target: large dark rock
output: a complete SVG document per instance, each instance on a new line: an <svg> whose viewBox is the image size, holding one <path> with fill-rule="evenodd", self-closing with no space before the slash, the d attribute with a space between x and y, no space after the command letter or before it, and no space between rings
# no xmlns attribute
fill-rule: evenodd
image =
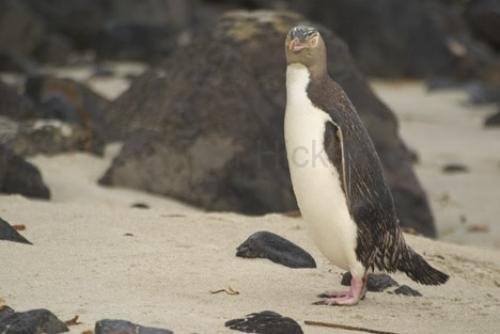
<svg viewBox="0 0 500 334"><path fill-rule="evenodd" d="M465 13L467 19L471 26L473 31L497 49L500 49L500 2L497 0L472 0L467 2Z"/></svg>
<svg viewBox="0 0 500 334"><path fill-rule="evenodd" d="M151 62L158 62L170 53L174 49L177 44L177 38L176 31L167 26L161 25L142 24L132 23L116 23L106 25L105 29L98 35L97 54L98 58L104 59L145 60Z"/></svg>
<svg viewBox="0 0 500 334"><path fill-rule="evenodd" d="M17 93L16 89L0 81L0 115L8 117L14 120L19 120L32 118L37 116L34 105L30 99L23 96Z"/></svg>
<svg viewBox="0 0 500 334"><path fill-rule="evenodd" d="M363 72L373 76L386 77L400 77L404 76L423 77L439 75L452 76L460 78L477 76L488 70L484 65L495 61L491 50L471 36L468 26L463 16L463 1L409 0L381 0L377 1L355 0L318 0L314 1L304 0L285 1L279 0L270 1L258 0L220 0L215 3L220 10L226 8L246 8L250 9L267 8L292 9L317 22L337 32L342 39L348 44L358 65ZM206 1L212 8L215 2ZM197 12L203 12L199 8Z"/></svg>
<svg viewBox="0 0 500 334"><path fill-rule="evenodd" d="M285 103L285 63L283 45L286 33L290 27L304 20L301 16L286 12L258 11L254 12L232 12L222 17L216 26L198 37L190 46L178 50L162 64L161 69L152 69L137 79L128 91L116 100L110 109L107 122L110 131L117 138L125 139L124 147L100 183L135 188L170 196L210 210L228 210L251 214L258 214L276 211L293 211L296 207L286 161L283 134L283 122ZM433 220L425 195L412 169L409 153L398 134L398 125L394 114L375 95L355 65L346 46L339 37L324 28L320 29L327 43L329 53L328 66L331 74L346 90L372 136L385 168L387 178L395 196L396 204L403 226L411 227L427 236L436 236Z"/></svg>
<svg viewBox="0 0 500 334"><path fill-rule="evenodd" d="M270 311L261 311L263 312L249 314L245 318L230 320L225 323L225 326L231 329L247 333L272 334L302 334L303 332L299 324L294 320L288 317L284 317L277 313Z"/></svg>
<svg viewBox="0 0 500 334"><path fill-rule="evenodd" d="M38 169L33 165L22 158L14 154L7 148L0 144L0 192L8 194L20 194L27 197L46 199L50 198L50 192L48 188L44 183L41 175Z"/></svg>
<svg viewBox="0 0 500 334"><path fill-rule="evenodd" d="M460 6L432 0L382 0L376 1L354 0L322 0L314 1L300 0L292 6L302 11L307 16L324 24L335 31L347 42L361 70L371 75L385 77L450 75L462 77L478 74L481 70L484 61L491 61L491 55L488 49L471 38L466 22L463 18Z"/></svg>
<svg viewBox="0 0 500 334"><path fill-rule="evenodd" d="M110 58L119 58L151 60L161 56L176 45L177 37L173 34L187 28L193 21L193 0L144 0L139 2L135 0L26 0L32 11L44 19L50 32L68 39L76 49L95 49L99 57Z"/></svg>
<svg viewBox="0 0 500 334"><path fill-rule="evenodd" d="M95 327L95 334L172 334L173 332L169 330L149 327L145 327L140 325L135 324L131 322L123 320L113 320L105 319L96 322Z"/></svg>
<svg viewBox="0 0 500 334"><path fill-rule="evenodd" d="M4 307L0 309L0 333L7 334L39 334L43 333L48 334L55 334L69 331L68 327L51 312L45 309L39 309L22 312L16 312L9 307Z"/></svg>
<svg viewBox="0 0 500 334"><path fill-rule="evenodd" d="M46 28L44 20L33 11L24 1L14 0L4 0L0 2L0 52L6 52L13 55L29 55L35 50L46 32Z"/></svg>
<svg viewBox="0 0 500 334"><path fill-rule="evenodd" d="M280 236L270 232L265 231L261 231L253 234L239 246L238 246L236 255L239 257L250 258L267 258L274 262L293 268L315 268L316 264L314 258L307 252L295 244Z"/></svg>

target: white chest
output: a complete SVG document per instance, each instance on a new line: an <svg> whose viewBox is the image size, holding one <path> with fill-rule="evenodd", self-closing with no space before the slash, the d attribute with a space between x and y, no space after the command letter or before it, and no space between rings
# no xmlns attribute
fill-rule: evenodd
<svg viewBox="0 0 500 334"><path fill-rule="evenodd" d="M315 107L310 100L306 91L309 80L309 72L303 65L293 64L287 67L287 101L285 119L285 140L288 160L292 182L298 205L304 218L308 224L312 235L319 248L328 259L336 265L347 270L361 270L355 256L356 236L356 226L349 213L344 192L341 187L339 173L329 160L323 147L324 139L325 124L331 120L328 114Z"/></svg>

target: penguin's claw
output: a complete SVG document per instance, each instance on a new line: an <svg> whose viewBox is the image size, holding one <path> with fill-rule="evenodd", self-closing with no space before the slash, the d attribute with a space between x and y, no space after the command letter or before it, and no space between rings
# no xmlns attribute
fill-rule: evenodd
<svg viewBox="0 0 500 334"><path fill-rule="evenodd" d="M336 292L324 293L318 296L325 299L317 302L313 304L318 305L356 305L360 300L364 298L366 291L366 276L361 279L353 277L351 281L351 285L348 291L340 292L334 291Z"/></svg>

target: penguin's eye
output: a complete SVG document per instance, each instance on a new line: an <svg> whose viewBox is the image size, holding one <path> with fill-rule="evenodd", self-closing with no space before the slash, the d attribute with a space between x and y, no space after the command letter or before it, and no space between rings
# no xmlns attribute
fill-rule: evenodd
<svg viewBox="0 0 500 334"><path fill-rule="evenodd" d="M317 47L319 41L319 37L316 35L309 40L309 45L314 48L315 47Z"/></svg>

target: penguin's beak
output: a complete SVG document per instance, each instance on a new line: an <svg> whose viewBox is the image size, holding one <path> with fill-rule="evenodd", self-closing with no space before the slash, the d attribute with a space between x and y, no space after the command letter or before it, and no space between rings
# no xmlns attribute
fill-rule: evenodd
<svg viewBox="0 0 500 334"><path fill-rule="evenodd" d="M309 43L300 41L298 38L293 38L289 43L288 48L293 52L298 52L309 47Z"/></svg>

